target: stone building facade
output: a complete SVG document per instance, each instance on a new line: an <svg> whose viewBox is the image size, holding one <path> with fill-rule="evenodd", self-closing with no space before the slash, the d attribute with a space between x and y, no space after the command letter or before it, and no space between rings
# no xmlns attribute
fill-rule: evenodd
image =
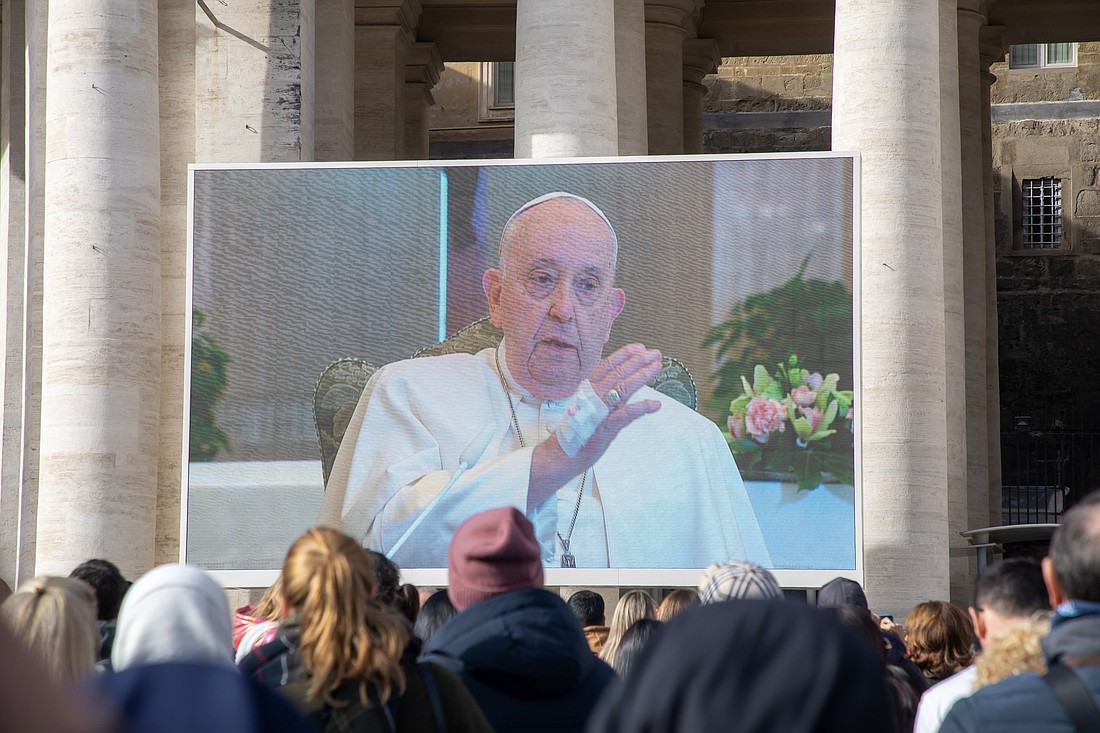
<svg viewBox="0 0 1100 733"><path fill-rule="evenodd" d="M804 130L783 143L813 147L830 146L861 155L863 412L864 562L868 592L883 606L900 610L965 585L967 564L957 556L958 530L987 524L1000 508L997 316L989 66L1002 58L1007 44L1100 40L1100 21L1093 0L1067 0L1055 15L1042 0L815 0L794 4L761 0L620 0L477 2L446 0L240 0L229 3L176 0L3 0L0 15L0 241L4 249L3 400L0 458L0 576L10 581L40 572L65 573L88 556L115 557L130 576L179 556L186 324L186 173L188 164L427 159L430 145L428 114L444 63L516 62L514 156L526 158L690 153L737 144L717 137L713 115L804 115L794 128L778 118L751 117L753 129ZM734 86L705 103L705 76L732 57L751 57L758 70L716 78ZM774 73L771 58L833 54L829 74ZM736 84L755 84L773 99L754 109L740 109ZM771 109L782 91L806 106ZM824 98L830 97L830 125L820 124Z"/></svg>

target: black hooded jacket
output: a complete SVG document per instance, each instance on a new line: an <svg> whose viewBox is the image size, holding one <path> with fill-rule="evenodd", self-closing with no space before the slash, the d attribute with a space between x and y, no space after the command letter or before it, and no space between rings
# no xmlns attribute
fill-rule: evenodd
<svg viewBox="0 0 1100 733"><path fill-rule="evenodd" d="M442 626L427 643L422 658L450 669L459 675L497 732L526 731L583 731L588 717L608 684L615 679L614 672L591 652L578 622L564 601L544 589L514 591L473 605Z"/></svg>

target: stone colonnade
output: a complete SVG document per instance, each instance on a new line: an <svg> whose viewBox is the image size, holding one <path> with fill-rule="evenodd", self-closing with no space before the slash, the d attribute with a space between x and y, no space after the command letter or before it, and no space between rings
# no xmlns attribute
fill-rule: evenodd
<svg viewBox="0 0 1100 733"><path fill-rule="evenodd" d="M63 572L90 555L117 556L130 576L177 556L178 543L185 329L186 167L188 163L427 158L427 107L443 64L443 45L417 36L424 9L418 0L247 0L179 6L147 0L50 0L48 28L41 0L3 0L3 175L2 225L7 265L0 507L0 576L10 581L41 571ZM962 544L957 530L988 524L997 505L996 318L993 272L988 79L980 76L999 47L978 0L935 0L895 3L837 0L833 148L862 152L862 313L865 539L868 592L879 607L897 610L950 591L948 548ZM557 5L521 0L516 4L517 155L534 157L699 152L702 139L703 77L717 66L719 43L697 35L702 0L611 0Z"/></svg>

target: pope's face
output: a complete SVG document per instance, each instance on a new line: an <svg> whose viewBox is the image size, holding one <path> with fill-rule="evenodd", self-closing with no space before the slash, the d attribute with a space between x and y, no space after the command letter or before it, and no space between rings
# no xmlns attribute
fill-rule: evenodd
<svg viewBox="0 0 1100 733"><path fill-rule="evenodd" d="M533 207L514 220L512 238L500 270L487 270L483 282L488 298L492 323L503 330L507 341L506 357L508 370L520 385L542 399L559 399L572 394L599 362L613 323L625 304L625 293L613 285L615 267L613 235L599 215L579 201L554 198Z"/></svg>

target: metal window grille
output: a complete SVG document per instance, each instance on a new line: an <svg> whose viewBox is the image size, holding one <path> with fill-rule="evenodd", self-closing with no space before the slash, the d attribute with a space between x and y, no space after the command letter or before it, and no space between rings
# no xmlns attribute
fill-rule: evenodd
<svg viewBox="0 0 1100 733"><path fill-rule="evenodd" d="M1023 179L1022 184L1022 213L1023 245L1024 249L1057 249L1061 246L1062 229L1061 179L1048 177L1036 179Z"/></svg>
<svg viewBox="0 0 1100 733"><path fill-rule="evenodd" d="M495 65L493 89L494 97L494 107L514 107L515 99L514 76L514 62L497 62Z"/></svg>

